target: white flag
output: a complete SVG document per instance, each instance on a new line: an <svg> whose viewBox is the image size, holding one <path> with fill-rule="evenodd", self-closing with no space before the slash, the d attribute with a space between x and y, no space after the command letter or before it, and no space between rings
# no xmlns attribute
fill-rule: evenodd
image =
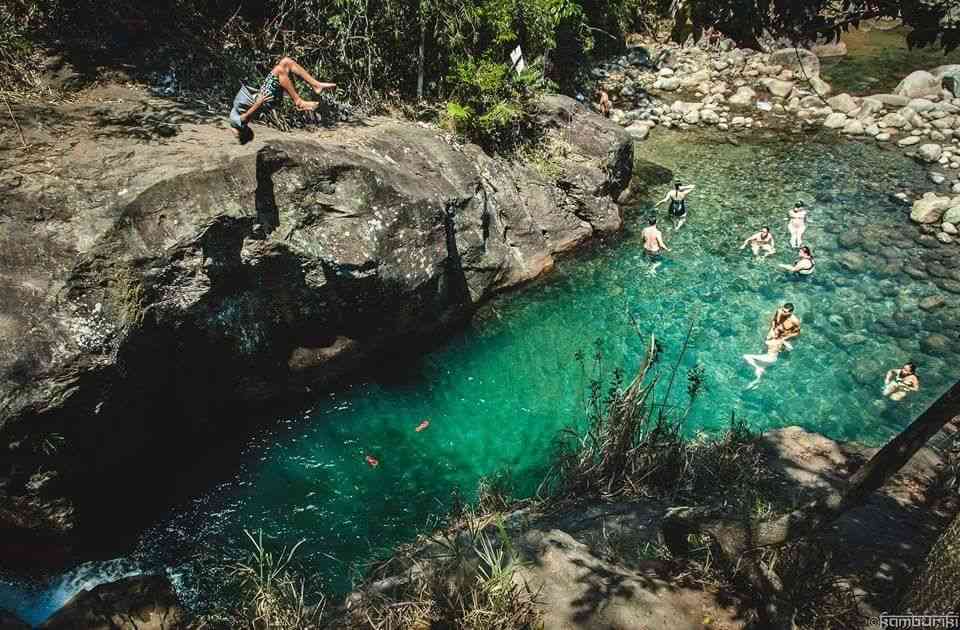
<svg viewBox="0 0 960 630"><path fill-rule="evenodd" d="M518 75L524 71L525 67L525 63L523 58L523 54L519 45L511 53L511 58L513 65Z"/></svg>

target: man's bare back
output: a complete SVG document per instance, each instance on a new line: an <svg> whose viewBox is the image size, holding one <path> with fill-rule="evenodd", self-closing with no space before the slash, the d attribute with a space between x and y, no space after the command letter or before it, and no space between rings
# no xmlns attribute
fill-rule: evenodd
<svg viewBox="0 0 960 630"><path fill-rule="evenodd" d="M644 248L647 252L654 253L658 253L662 250L669 251L662 239L662 233L654 224L644 229L642 233Z"/></svg>

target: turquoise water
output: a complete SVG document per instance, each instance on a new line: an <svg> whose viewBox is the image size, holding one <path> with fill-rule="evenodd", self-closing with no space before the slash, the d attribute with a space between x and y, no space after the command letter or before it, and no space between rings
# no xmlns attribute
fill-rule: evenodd
<svg viewBox="0 0 960 630"><path fill-rule="evenodd" d="M645 343L629 323L634 318L644 335L657 334L665 367L676 361L685 332L693 324L694 336L682 369L705 366L708 391L692 407L687 432L722 430L733 412L759 430L797 424L835 438L879 444L900 429L960 375L958 332L960 296L938 289L926 267L945 277L956 248L927 247L906 218L906 210L887 197L899 185L921 190L924 172L896 152L866 144L772 139L733 146L718 137L660 132L637 149L643 159L659 166L643 170L695 184L689 223L677 234L663 226L672 254L654 276L642 255L639 233L653 200L665 193L666 180L653 186L628 216L628 236L562 265L548 279L486 307L469 328L421 359L403 365L390 378L372 379L318 398L310 407L255 436L235 477L159 523L130 557L113 563L88 565L27 593L20 586L0 591L0 605L39 620L79 585L158 565L167 567L188 594L198 584L189 557L201 550L214 555L242 545L242 529L263 529L280 545L307 539L302 558L336 591L349 587L349 567L415 535L448 507L454 487L470 497L480 476L510 469L521 493L533 493L549 458L551 441L561 428L580 421L585 379L573 357L580 350L592 355L594 340L601 339L605 368L637 366ZM772 366L756 391L743 391L753 376L740 356L760 352L769 316L783 301L793 301L804 327L793 351ZM790 279L775 264L791 262L785 212L799 198L810 204L812 224L805 238L817 258L815 277ZM919 364L923 390L903 404L886 403L879 396L884 371L911 359ZM764 224L771 226L781 253L762 262L737 249L744 238ZM922 298L941 294L947 303L929 313L918 307ZM920 341L932 332L943 334L935 355ZM686 405L686 388L682 384L668 404ZM380 460L374 469L364 461L368 454ZM424 432L413 430L425 418L431 423Z"/></svg>

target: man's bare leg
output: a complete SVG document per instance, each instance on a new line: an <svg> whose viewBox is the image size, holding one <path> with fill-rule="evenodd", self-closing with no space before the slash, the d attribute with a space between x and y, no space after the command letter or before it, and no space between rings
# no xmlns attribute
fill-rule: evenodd
<svg viewBox="0 0 960 630"><path fill-rule="evenodd" d="M280 86L286 91L293 101L297 109L304 111L310 111L314 110L318 107L318 103L314 101L306 101L302 99L286 72L281 72L277 75ZM277 69L282 67L279 64L274 70L275 75Z"/></svg>
<svg viewBox="0 0 960 630"><path fill-rule="evenodd" d="M300 78L309 84L315 93L320 93L325 89L336 87L336 84L320 82L294 60L288 57L283 57L274 69L275 74L279 70L284 74L292 73Z"/></svg>

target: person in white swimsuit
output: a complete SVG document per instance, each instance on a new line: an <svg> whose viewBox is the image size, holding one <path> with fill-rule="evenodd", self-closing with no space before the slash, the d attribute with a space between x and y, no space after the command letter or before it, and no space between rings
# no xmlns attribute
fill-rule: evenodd
<svg viewBox="0 0 960 630"><path fill-rule="evenodd" d="M799 249L802 245L802 239L807 226L807 220L808 212L802 202L798 201L793 209L789 210L788 230L790 234L790 246L794 248Z"/></svg>

